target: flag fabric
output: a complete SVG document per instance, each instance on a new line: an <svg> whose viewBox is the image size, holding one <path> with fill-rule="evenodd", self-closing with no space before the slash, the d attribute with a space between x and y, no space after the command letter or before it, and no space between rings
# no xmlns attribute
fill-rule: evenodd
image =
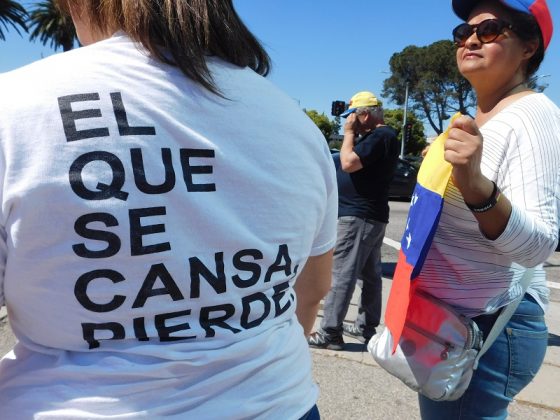
<svg viewBox="0 0 560 420"><path fill-rule="evenodd" d="M401 246L388 301L385 317L385 323L393 338L393 352L395 351L402 333L409 304L412 282L419 274L429 249L439 221L444 201L443 197L452 171L452 166L444 158L444 144L449 132L449 126L431 145L428 152L423 161L417 179L417 184L412 196L406 226L401 242ZM452 117L451 122L462 114L458 113Z"/></svg>

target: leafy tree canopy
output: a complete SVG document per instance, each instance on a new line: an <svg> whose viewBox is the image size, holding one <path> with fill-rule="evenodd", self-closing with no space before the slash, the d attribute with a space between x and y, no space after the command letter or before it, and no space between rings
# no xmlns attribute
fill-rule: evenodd
<svg viewBox="0 0 560 420"><path fill-rule="evenodd" d="M5 40L5 33L11 25L21 36L20 28L27 33L27 24L26 26L27 13L24 7L18 2L10 0L0 0L0 40Z"/></svg>
<svg viewBox="0 0 560 420"><path fill-rule="evenodd" d="M457 68L456 61L456 48L450 40L442 40L424 47L420 47L412 45L405 48L400 52L393 54L389 62L392 75L384 81L382 95L389 98L394 102L400 105L404 104L406 87L408 83L409 93L409 107L429 123L436 133L441 133L444 128L442 123L457 111L468 114L468 110L474 106L475 100L473 91L468 81L462 77Z"/></svg>
<svg viewBox="0 0 560 420"><path fill-rule="evenodd" d="M340 118L338 117L331 121L324 113L319 114L316 110L304 110L309 117L317 126L320 130L324 136L327 143L333 134L337 134L340 128Z"/></svg>
<svg viewBox="0 0 560 420"><path fill-rule="evenodd" d="M421 120L419 120L415 114L411 112L407 112L407 125L411 124L410 136L405 143L404 152L405 155L411 155L418 156L426 145L424 130L424 126ZM393 128L397 131L397 138L402 142L403 136L403 117L404 113L403 109L385 109L384 114L385 124Z"/></svg>

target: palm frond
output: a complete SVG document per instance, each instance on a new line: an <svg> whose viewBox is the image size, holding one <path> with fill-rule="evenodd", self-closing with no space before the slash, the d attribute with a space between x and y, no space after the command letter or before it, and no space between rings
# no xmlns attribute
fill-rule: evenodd
<svg viewBox="0 0 560 420"><path fill-rule="evenodd" d="M43 45L49 44L55 50L61 47L65 51L72 49L77 38L74 26L70 17L62 14L55 5L53 0L45 0L37 3L29 15L28 25L31 30L30 36L30 40L34 40L39 39Z"/></svg>
<svg viewBox="0 0 560 420"><path fill-rule="evenodd" d="M21 35L20 29L26 32L28 31L26 23L28 15L24 7L18 2L10 0L0 0L0 40L5 40L5 31L12 27Z"/></svg>

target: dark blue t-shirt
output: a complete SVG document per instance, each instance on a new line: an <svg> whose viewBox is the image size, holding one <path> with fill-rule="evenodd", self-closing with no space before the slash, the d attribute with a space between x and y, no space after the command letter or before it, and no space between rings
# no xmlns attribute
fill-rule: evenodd
<svg viewBox="0 0 560 420"><path fill-rule="evenodd" d="M352 173L344 172L341 168L339 152L333 155L336 168L339 198L339 207L338 216L354 216L388 223L389 217L388 192L398 159L400 148L400 144L396 136L396 132L393 128L386 126L381 126L360 138L354 146L354 151L360 158L363 168Z"/></svg>

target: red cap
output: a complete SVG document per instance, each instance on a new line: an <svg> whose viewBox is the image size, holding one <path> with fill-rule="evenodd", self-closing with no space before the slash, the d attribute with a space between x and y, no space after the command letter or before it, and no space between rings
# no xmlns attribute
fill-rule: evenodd
<svg viewBox="0 0 560 420"><path fill-rule="evenodd" d="M537 22L541 31L545 49L547 48L552 37L553 29L552 17L545 0L500 0L501 3L510 8L515 10L533 15ZM463 20L467 20L472 10L481 0L452 0L452 6L456 15Z"/></svg>

